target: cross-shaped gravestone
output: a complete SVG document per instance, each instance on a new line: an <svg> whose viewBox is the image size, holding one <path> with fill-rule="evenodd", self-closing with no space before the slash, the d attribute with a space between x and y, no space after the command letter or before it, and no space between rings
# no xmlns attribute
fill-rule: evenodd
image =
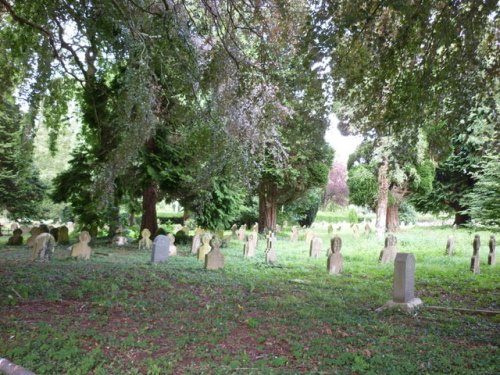
<svg viewBox="0 0 500 375"><path fill-rule="evenodd" d="M386 237L385 242L385 246L383 250L381 252L379 258L380 263L384 264L393 262L395 259L398 250L396 246L397 242L397 238L393 235L390 234Z"/></svg>
<svg viewBox="0 0 500 375"><path fill-rule="evenodd" d="M454 253L455 240L453 236L451 234L448 238L447 242L445 255L452 256Z"/></svg>
<svg viewBox="0 0 500 375"><path fill-rule="evenodd" d="M316 258L320 256L323 246L323 242L321 238L319 237L313 237L310 243L310 257L312 257Z"/></svg>
<svg viewBox="0 0 500 375"><path fill-rule="evenodd" d="M479 274L480 272L480 257L479 253L480 245L480 236L476 234L473 243L473 255L471 259L471 263L470 270L475 274Z"/></svg>
<svg viewBox="0 0 500 375"><path fill-rule="evenodd" d="M277 261L277 256L275 248L275 244L276 240L275 236L273 232L269 232L267 239L267 244L265 253L265 257L266 263L276 263Z"/></svg>
<svg viewBox="0 0 500 375"><path fill-rule="evenodd" d="M224 268L224 255L220 251L221 241L218 237L214 237L210 243L213 249L209 253L205 255L205 269L214 270Z"/></svg>
<svg viewBox="0 0 500 375"><path fill-rule="evenodd" d="M170 254L170 239L165 235L158 235L154 240L153 244L152 253L152 257L151 259L152 263L156 263L163 262L167 261Z"/></svg>
<svg viewBox="0 0 500 375"><path fill-rule="evenodd" d="M343 270L343 258L340 252L341 251L342 241L340 237L336 236L331 240L331 253L328 257L327 262L327 270L329 274L340 274Z"/></svg>
<svg viewBox="0 0 500 375"><path fill-rule="evenodd" d="M490 238L489 245L488 264L489 265L495 265L496 263L496 241L495 236L491 235Z"/></svg>
<svg viewBox="0 0 500 375"><path fill-rule="evenodd" d="M205 255L209 253L211 249L210 242L211 237L210 234L206 233L201 237L201 242L202 242L201 246L198 249L198 260L203 261L205 261Z"/></svg>

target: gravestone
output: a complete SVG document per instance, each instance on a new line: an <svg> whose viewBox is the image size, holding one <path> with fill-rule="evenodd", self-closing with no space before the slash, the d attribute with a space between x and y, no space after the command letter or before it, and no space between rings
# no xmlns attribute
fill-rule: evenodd
<svg viewBox="0 0 500 375"><path fill-rule="evenodd" d="M166 236L168 237L170 241L169 254L171 256L176 256L177 254L177 248L174 244L175 242L175 236L172 234L170 233Z"/></svg>
<svg viewBox="0 0 500 375"><path fill-rule="evenodd" d="M39 227L33 227L29 232L31 235L26 242L26 244L27 246L32 248L33 249L36 237L41 233L41 231Z"/></svg>
<svg viewBox="0 0 500 375"><path fill-rule="evenodd" d="M380 263L384 264L394 262L398 250L396 246L397 242L397 238L394 235L390 234L386 237L385 241L385 245L384 249L380 252L379 261Z"/></svg>
<svg viewBox="0 0 500 375"><path fill-rule="evenodd" d="M314 257L315 258L319 257L322 251L323 246L323 242L321 238L319 237L313 237L311 241L310 242L310 257Z"/></svg>
<svg viewBox="0 0 500 375"><path fill-rule="evenodd" d="M358 224L353 224L355 225L352 225L353 234L357 237L359 234L360 229Z"/></svg>
<svg viewBox="0 0 500 375"><path fill-rule="evenodd" d="M51 228L49 233L53 236L56 243L58 243L59 237L59 228L58 228L55 227Z"/></svg>
<svg viewBox="0 0 500 375"><path fill-rule="evenodd" d="M165 235L157 235L154 240L153 244L151 262L154 263L164 262L167 261L170 254L170 239Z"/></svg>
<svg viewBox="0 0 500 375"><path fill-rule="evenodd" d="M308 229L306 233L305 240L306 244L310 245L311 242L314 236L314 234L312 230L310 228L309 231Z"/></svg>
<svg viewBox="0 0 500 375"><path fill-rule="evenodd" d="M329 236L331 236L333 233L334 229L332 224L329 224L328 227L327 231Z"/></svg>
<svg viewBox="0 0 500 375"><path fill-rule="evenodd" d="M270 232L267 237L267 242L265 254L265 259L266 263L271 264L273 264L277 262L277 256L275 247L276 239L276 238L273 232Z"/></svg>
<svg viewBox="0 0 500 375"><path fill-rule="evenodd" d="M365 236L366 235L368 235L372 233L372 229L368 223L366 223L364 229Z"/></svg>
<svg viewBox="0 0 500 375"><path fill-rule="evenodd" d="M202 235L201 239L202 245L198 248L197 252L198 256L198 260L203 261L205 261L205 255L209 253L211 249L210 242L211 236L207 233L206 233Z"/></svg>
<svg viewBox="0 0 500 375"><path fill-rule="evenodd" d="M243 249L244 257L254 257L256 252L256 245L257 241L256 240L257 235L254 231L247 236L247 240L245 244Z"/></svg>
<svg viewBox="0 0 500 375"><path fill-rule="evenodd" d="M259 229L259 224L256 222L253 227L252 230L253 232L258 233Z"/></svg>
<svg viewBox="0 0 500 375"><path fill-rule="evenodd" d="M212 249L209 253L205 255L205 269L210 270L214 270L224 268L224 255L220 252L221 240L215 236L210 242Z"/></svg>
<svg viewBox="0 0 500 375"><path fill-rule="evenodd" d="M343 258L341 254L341 250L342 242L340 237L336 236L331 240L331 253L327 259L327 270L329 274L340 274L343 270Z"/></svg>
<svg viewBox="0 0 500 375"><path fill-rule="evenodd" d="M67 244L70 242L69 239L69 230L67 226L63 225L64 226L59 227L59 234L58 243L63 244Z"/></svg>
<svg viewBox="0 0 500 375"><path fill-rule="evenodd" d="M234 238L238 237L237 236L237 231L238 229L236 224L233 224L231 228L231 236Z"/></svg>
<svg viewBox="0 0 500 375"><path fill-rule="evenodd" d="M479 274L480 272L480 257L479 253L480 247L480 236L476 234L473 243L473 255L471 259L471 263L470 270L475 274Z"/></svg>
<svg viewBox="0 0 500 375"><path fill-rule="evenodd" d="M201 245L201 240L202 234L195 234L193 238L192 243L191 253L193 254L197 254L198 252L198 250Z"/></svg>
<svg viewBox="0 0 500 375"><path fill-rule="evenodd" d="M415 258L413 254L409 253L397 253L394 263L393 299L380 308L375 311L381 311L387 308L400 308L408 312L411 312L423 303L420 299L415 297L415 292L414 288L415 282Z"/></svg>
<svg viewBox="0 0 500 375"><path fill-rule="evenodd" d="M42 233L37 236L34 243L32 255L32 260L49 261L51 260L54 250L56 242L53 236L49 233L42 229Z"/></svg>
<svg viewBox="0 0 500 375"><path fill-rule="evenodd" d="M453 236L451 234L448 238L446 248L445 255L451 256L454 254L455 240Z"/></svg>
<svg viewBox="0 0 500 375"><path fill-rule="evenodd" d="M91 237L88 231L82 231L79 236L79 243L76 244L72 246L71 256L80 259L88 260L90 257L92 249L90 248L88 244L91 240Z"/></svg>
<svg viewBox="0 0 500 375"><path fill-rule="evenodd" d="M240 226L238 233L238 238L240 241L244 241L245 240L246 224Z"/></svg>
<svg viewBox="0 0 500 375"><path fill-rule="evenodd" d="M489 245L488 264L489 265L495 265L496 263L496 241L495 236L491 235L490 238Z"/></svg>
<svg viewBox="0 0 500 375"><path fill-rule="evenodd" d="M299 230L298 226L293 226L292 228L292 232L290 236L290 240L293 241L298 241L299 235Z"/></svg>
<svg viewBox="0 0 500 375"><path fill-rule="evenodd" d="M17 222L13 222L12 224L11 222L10 228L13 234L14 230L15 230L19 228L19 224Z"/></svg>
<svg viewBox="0 0 500 375"><path fill-rule="evenodd" d="M128 243L128 239L124 236L120 234L118 235L116 235L112 240L112 244L116 246L123 246L127 244Z"/></svg>
<svg viewBox="0 0 500 375"><path fill-rule="evenodd" d="M153 243L151 239L150 240L151 234L151 233L149 229L148 228L144 228L141 233L141 238L139 241L139 250L142 250L151 251Z"/></svg>
<svg viewBox="0 0 500 375"><path fill-rule="evenodd" d="M13 230L13 235L8 239L7 244L7 245L14 246L21 246L23 243L23 239L22 235L23 233L21 229L19 228L17 228Z"/></svg>

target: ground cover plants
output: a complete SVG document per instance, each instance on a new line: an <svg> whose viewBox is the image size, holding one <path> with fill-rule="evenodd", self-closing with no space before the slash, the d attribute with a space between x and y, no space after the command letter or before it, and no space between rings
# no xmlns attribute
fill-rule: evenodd
<svg viewBox="0 0 500 375"><path fill-rule="evenodd" d="M391 298L393 265L381 265L376 261L383 244L372 235L354 236L348 228L340 233L343 241L344 273L337 277L326 273L326 244L329 238L325 227L316 231L325 242L325 256L315 259L308 257L308 247L304 241L290 242L285 231L278 235L277 249L279 264L271 266L264 263L265 240L260 238L256 258L243 259L242 243L234 239L222 251L225 256L225 269L207 272L190 252L190 246L178 245L179 255L160 265L149 264L150 253L136 251L136 244L118 249L99 241L93 245L94 253L90 261L67 260L68 252L64 247L57 248L55 259L49 263L30 263L28 249L0 246L0 355L39 374L216 374L239 373L267 374L308 373L341 374L491 374L500 372L498 315L468 314L454 310L436 310L424 307L413 315L391 310L378 313L374 311ZM444 255L447 236L452 233L452 228L413 228L398 233L399 251L414 253L416 258L416 292L426 305L477 310L498 310L500 270L486 265L488 231L455 230L456 253L452 258ZM473 235L481 234L481 275L469 273Z"/></svg>

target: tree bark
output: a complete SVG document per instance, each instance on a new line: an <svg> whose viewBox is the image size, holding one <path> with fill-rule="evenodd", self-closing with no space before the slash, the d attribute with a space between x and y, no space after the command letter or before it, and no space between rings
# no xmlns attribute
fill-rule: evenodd
<svg viewBox="0 0 500 375"><path fill-rule="evenodd" d="M276 184L272 182L262 181L259 187L259 233L263 233L267 229L272 231L276 231L277 215L277 197L278 193Z"/></svg>
<svg viewBox="0 0 500 375"><path fill-rule="evenodd" d="M378 199L376 219L376 233L378 238L383 238L385 233L386 227L386 222L388 202L389 181L388 180L388 161L387 156L384 155L382 163L379 168L378 173Z"/></svg>
<svg viewBox="0 0 500 375"><path fill-rule="evenodd" d="M152 180L147 187L143 191L142 215L141 224L141 231L146 228L151 231L153 238L158 228L157 221L156 203L157 203L158 192L154 182Z"/></svg>
<svg viewBox="0 0 500 375"><path fill-rule="evenodd" d="M392 232L397 232L399 229L399 204L394 204L396 205L388 205L387 210L387 215L386 220L387 224L386 227L387 231Z"/></svg>

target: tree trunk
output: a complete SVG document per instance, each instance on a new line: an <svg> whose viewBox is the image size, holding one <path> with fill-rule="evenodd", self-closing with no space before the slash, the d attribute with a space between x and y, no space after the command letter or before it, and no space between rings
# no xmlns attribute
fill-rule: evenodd
<svg viewBox="0 0 500 375"><path fill-rule="evenodd" d="M470 222L471 218L469 214L465 214L460 211L456 211L455 214L454 225L461 226L462 226Z"/></svg>
<svg viewBox="0 0 500 375"><path fill-rule="evenodd" d="M278 195L276 183L263 181L259 187L259 232L262 233L267 229L276 232L277 214L277 193Z"/></svg>
<svg viewBox="0 0 500 375"><path fill-rule="evenodd" d="M142 208L143 208L141 224L141 231L146 228L150 231L153 238L158 228L157 221L156 203L157 203L158 192L154 182L151 181L148 186L144 189L143 194L143 201Z"/></svg>
<svg viewBox="0 0 500 375"><path fill-rule="evenodd" d="M388 161L387 156L384 156L383 161L379 168L378 175L378 199L376 219L376 233L378 238L383 238L385 233L386 227L386 222L388 202L389 181L388 180Z"/></svg>
<svg viewBox="0 0 500 375"><path fill-rule="evenodd" d="M399 229L399 204L394 204L396 205L388 205L387 210L387 219L386 217L387 225L386 227L388 232L397 232Z"/></svg>

